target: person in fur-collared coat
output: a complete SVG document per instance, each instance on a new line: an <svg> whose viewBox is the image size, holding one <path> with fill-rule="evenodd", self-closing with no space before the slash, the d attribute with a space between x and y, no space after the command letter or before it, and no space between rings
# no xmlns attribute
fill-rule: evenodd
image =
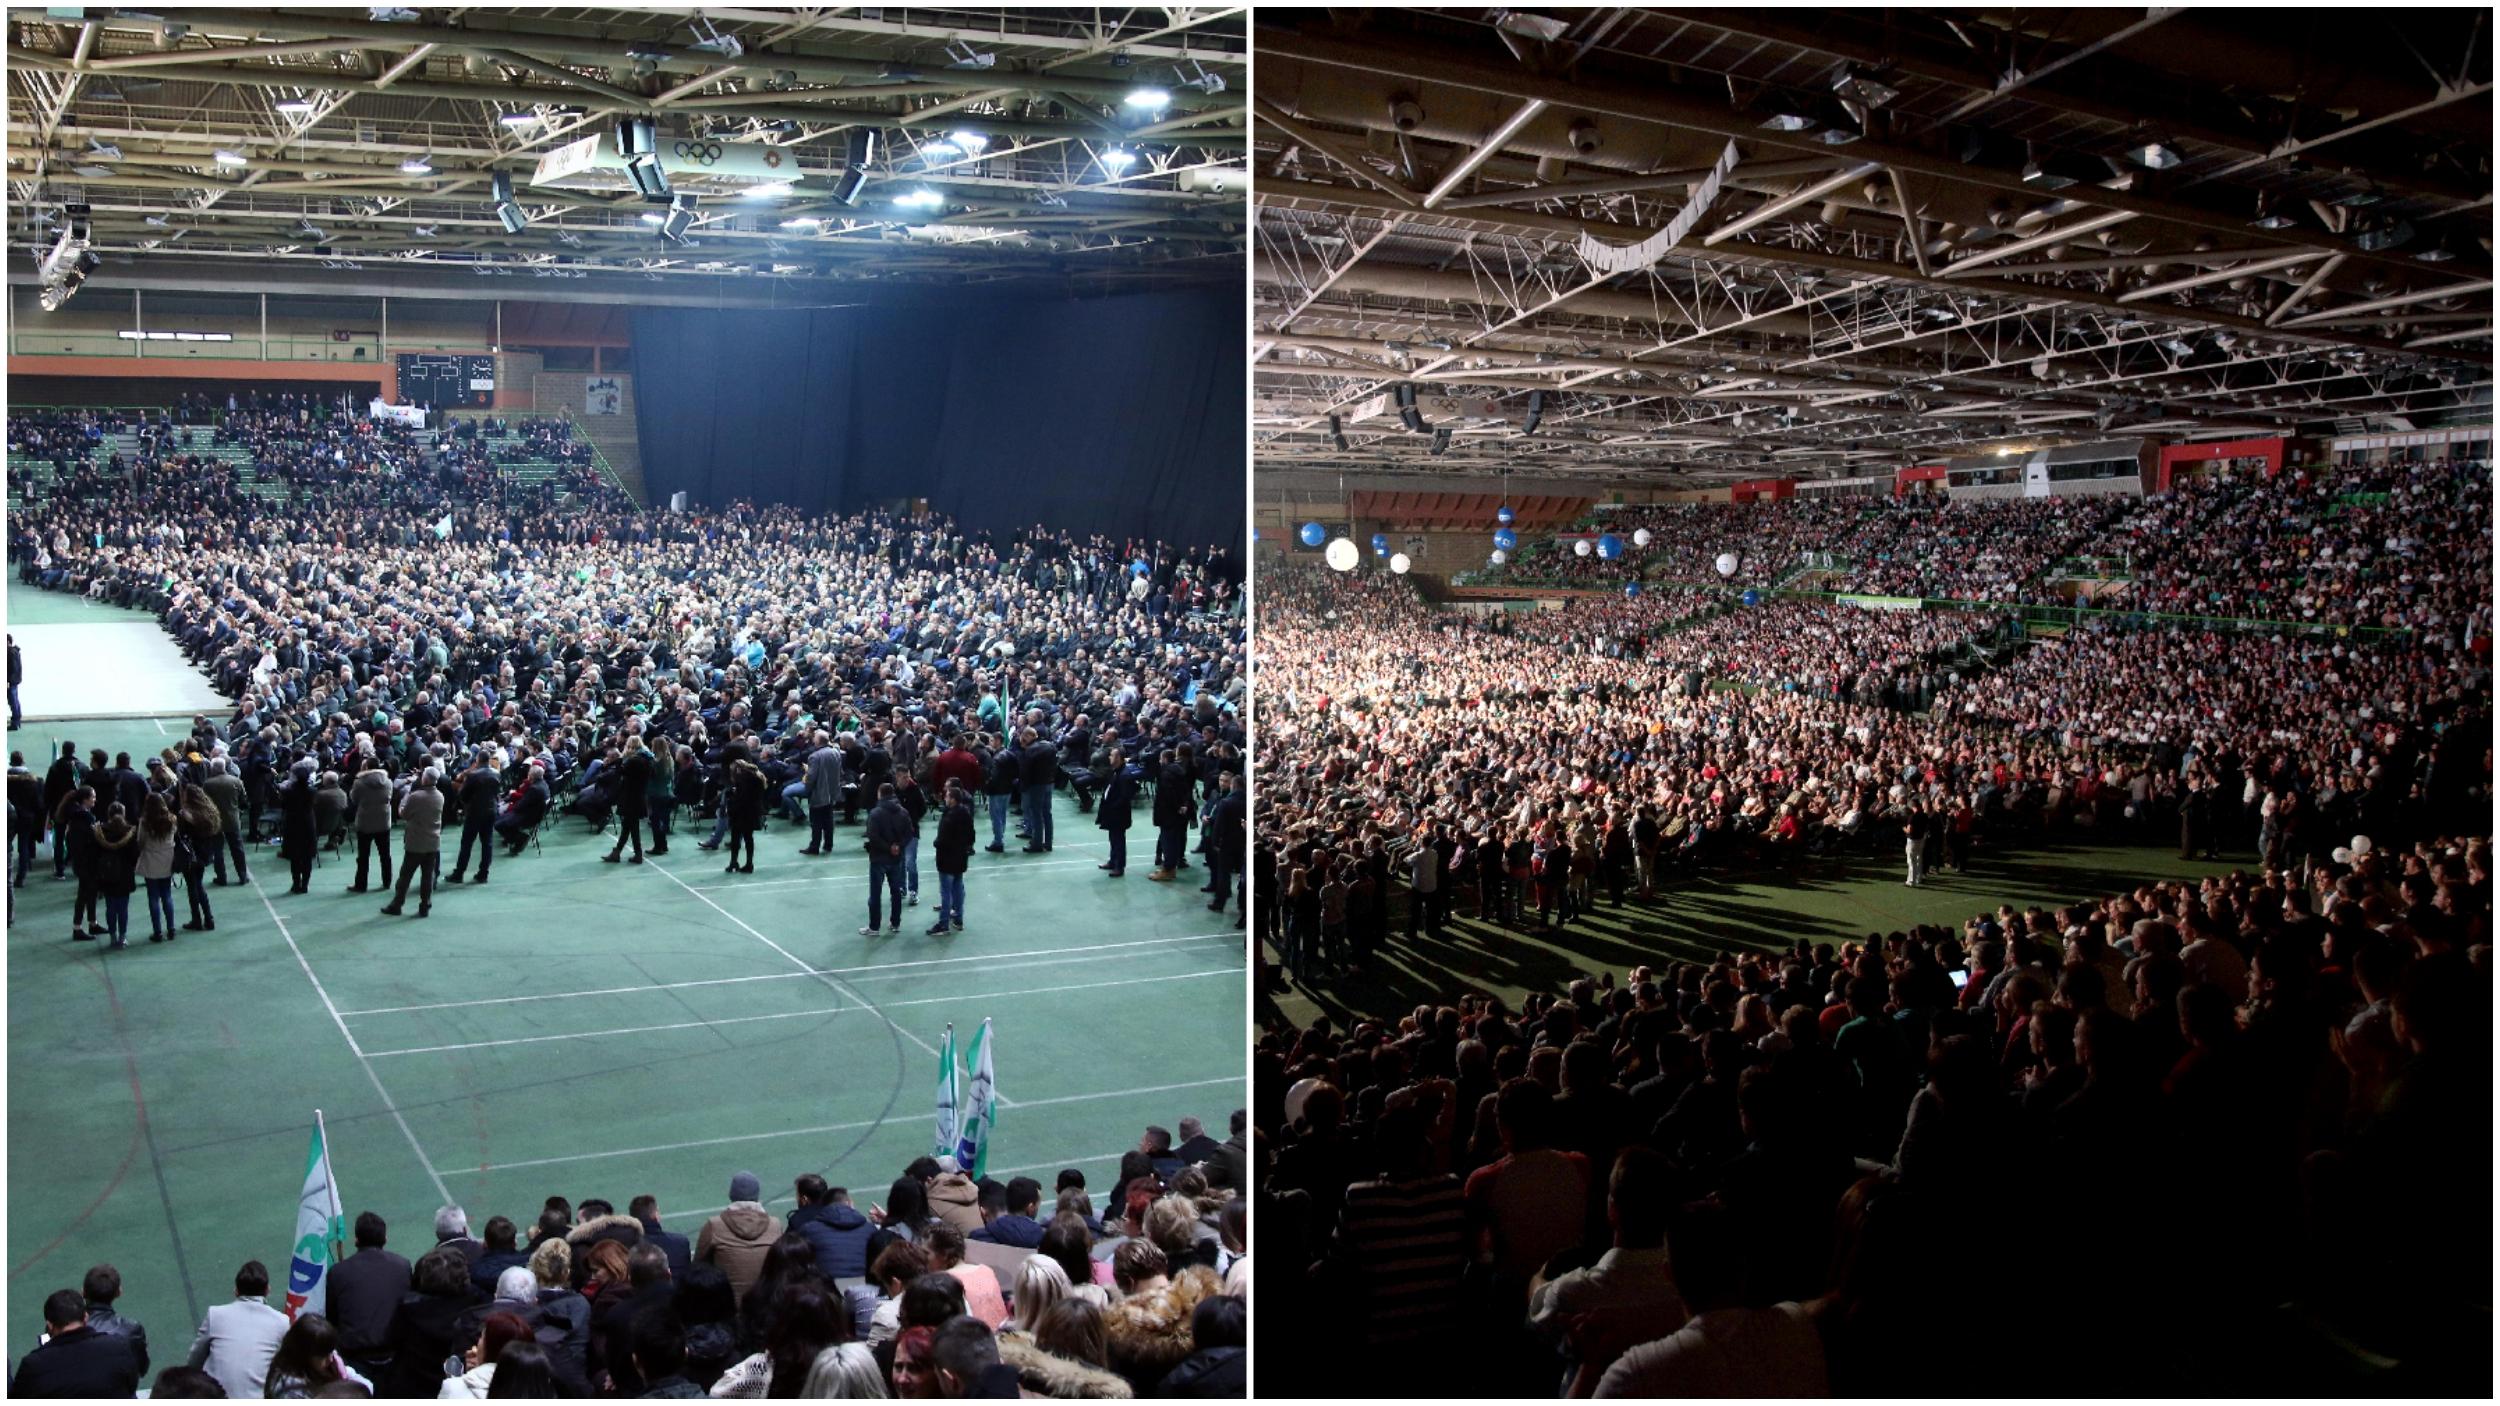
<svg viewBox="0 0 2500 1406"><path fill-rule="evenodd" d="M566 1236L571 1254L573 1287L579 1291L586 1285L590 1276L589 1252L597 1242L613 1239L629 1252L641 1243L645 1234L642 1223L630 1215L596 1214L583 1219Z"/></svg>
<svg viewBox="0 0 2500 1406"><path fill-rule="evenodd" d="M1152 1395L1165 1376L1194 1352L1193 1317L1199 1302L1222 1295L1221 1284L1210 1270L1195 1266L1168 1277L1163 1254L1148 1241L1132 1240L1122 1245L1115 1255L1115 1277L1128 1295L1104 1313L1110 1367L1126 1379L1138 1395Z"/></svg>
<svg viewBox="0 0 2500 1406"><path fill-rule="evenodd" d="M1026 1395L1058 1399L1131 1399L1136 1395L1129 1382L1117 1373L1045 1351L1028 1334L1004 1333L995 1339L1000 1361L1015 1370Z"/></svg>

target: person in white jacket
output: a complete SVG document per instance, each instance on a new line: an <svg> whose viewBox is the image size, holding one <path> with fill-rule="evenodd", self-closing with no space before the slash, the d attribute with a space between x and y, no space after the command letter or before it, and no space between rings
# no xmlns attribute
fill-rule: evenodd
<svg viewBox="0 0 2500 1406"><path fill-rule="evenodd" d="M447 1378L438 1391L437 1399L487 1399L490 1395L497 1362L504 1348L515 1341L534 1340L534 1328L520 1313L500 1311L488 1315L481 1325L479 1340L468 1349L462 1360L466 1369L460 1375Z"/></svg>

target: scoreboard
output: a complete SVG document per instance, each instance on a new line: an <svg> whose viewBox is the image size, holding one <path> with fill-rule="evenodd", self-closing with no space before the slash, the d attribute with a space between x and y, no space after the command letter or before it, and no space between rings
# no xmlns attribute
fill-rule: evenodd
<svg viewBox="0 0 2500 1406"><path fill-rule="evenodd" d="M495 382L494 358L490 355L402 353L397 356L399 400L404 404L430 405L441 408L486 408L492 405Z"/></svg>

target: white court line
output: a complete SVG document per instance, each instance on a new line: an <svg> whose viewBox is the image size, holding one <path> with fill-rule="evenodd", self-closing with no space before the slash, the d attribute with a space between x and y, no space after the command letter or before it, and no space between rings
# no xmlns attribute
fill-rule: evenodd
<svg viewBox="0 0 2500 1406"><path fill-rule="evenodd" d="M648 1155L788 1137L817 1135L877 1126L891 1119L867 1120L691 1140L667 1144L584 1153L447 1169L453 1175L476 1174L622 1157ZM1035 1100L1018 1106L1029 1107L1100 1101L1135 1094L1150 1094L1245 1082L1241 1076L1226 1076L1214 1079Z"/></svg>
<svg viewBox="0 0 2500 1406"><path fill-rule="evenodd" d="M560 1034L552 1034L369 1052L369 1058L438 1053L641 1034L831 1015L862 1009L878 1015L900 1031L878 1008L864 1004L790 1012ZM895 1008L967 1001L1015 999L1030 995L1096 990L1125 986L1246 974L1239 967L1228 967L1215 970L1102 982L1092 982L991 993L940 996L886 1003ZM1024 1106L999 1099L1001 1107Z"/></svg>
<svg viewBox="0 0 2500 1406"><path fill-rule="evenodd" d="M803 972L812 976L840 995L875 1013L897 1035L934 1057L938 1049L897 1024L857 991L796 956L743 920L728 912L706 894L688 883L669 869L654 862L650 866L777 953ZM997 1101L1001 1107L1011 1106L1002 1098Z"/></svg>
<svg viewBox="0 0 2500 1406"><path fill-rule="evenodd" d="M994 1167L986 1169L987 1175L994 1178L1047 1169L1060 1169L1087 1164L1116 1164L1127 1151L1134 1150L1133 1146L1114 1153L1055 1159L1050 1161L1009 1167ZM706 1218L729 1208L725 1205L694 1210L663 1212L659 1220L681 1218ZM767 1207L795 1197L795 1191L774 1196L761 1203Z"/></svg>
<svg viewBox="0 0 2500 1406"><path fill-rule="evenodd" d="M371 1058L356 1041L341 1015L308 963L256 876L249 881L339 1030L362 1067L377 1094L405 1137L441 1199L440 1204L453 1204L454 1199L408 1123L371 1065Z"/></svg>
<svg viewBox="0 0 2500 1406"><path fill-rule="evenodd" d="M710 884L696 888L697 893L733 892L844 881L865 881L865 872L845 872L748 883ZM1091 862L1082 858L1000 867L975 867L967 877L976 876L984 880L1047 869L1081 865Z"/></svg>
<svg viewBox="0 0 2500 1406"><path fill-rule="evenodd" d="M716 985L786 980L815 975L851 975L974 962L998 962L1027 957L1055 957L1065 954L1172 944L1214 938L1238 938L1237 930L1199 934L1069 948L1037 949L1010 953L930 959L852 967L697 980L567 992L534 994L343 1011L342 1016L353 1017L444 1009L454 1009L692 988Z"/></svg>

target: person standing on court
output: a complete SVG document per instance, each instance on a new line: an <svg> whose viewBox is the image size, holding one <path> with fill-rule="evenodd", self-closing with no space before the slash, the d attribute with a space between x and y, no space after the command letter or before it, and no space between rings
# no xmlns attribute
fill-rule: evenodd
<svg viewBox="0 0 2500 1406"><path fill-rule="evenodd" d="M620 777L614 791L619 828L617 843L604 857L604 862L617 863L630 840L632 849L631 863L643 863L642 828L650 806L649 792L654 763L650 752L639 736L629 736L625 743L625 754L620 766Z"/></svg>
<svg viewBox="0 0 2500 1406"><path fill-rule="evenodd" d="M475 883L487 884L495 847L494 831L500 797L499 781L483 748L472 754L470 766L461 777L457 792L462 821L461 843L454 869L445 882L463 884L473 842L477 845L480 863Z"/></svg>
<svg viewBox="0 0 2500 1406"><path fill-rule="evenodd" d="M21 652L12 634L7 641L7 696L9 712L8 730L20 730L22 720L19 699L19 688L23 679L23 664Z"/></svg>
<svg viewBox="0 0 2500 1406"><path fill-rule="evenodd" d="M247 791L225 757L210 757L206 763L208 774L200 786L215 805L219 816L221 844L213 849L210 857L216 868L215 886L227 885L226 859L232 857L236 882L246 882L249 878L243 831Z"/></svg>
<svg viewBox="0 0 2500 1406"><path fill-rule="evenodd" d="M290 769L289 780L280 788L281 832L281 854L289 862L291 873L290 895L307 894L320 840L315 811L315 761L307 756L296 761Z"/></svg>
<svg viewBox="0 0 2500 1406"><path fill-rule="evenodd" d="M1026 828L1025 853L1048 853L1053 846L1053 803L1059 772L1059 755L1055 742L1029 727L1024 731L1020 773L1022 805Z"/></svg>
<svg viewBox="0 0 2500 1406"><path fill-rule="evenodd" d="M1185 864L1187 833L1196 818L1195 770L1184 755L1185 749L1166 749L1163 754L1153 804L1153 817L1157 830L1156 870L1148 877L1157 882L1171 882Z"/></svg>
<svg viewBox="0 0 2500 1406"><path fill-rule="evenodd" d="M815 734L816 745L807 760L805 781L809 803L810 841L801 853L808 856L829 855L833 852L834 814L841 801L844 780L842 754L831 742L829 734L820 728Z"/></svg>
<svg viewBox="0 0 2500 1406"><path fill-rule="evenodd" d="M390 840L392 817L392 788L389 775L377 757L367 754L360 759L362 764L353 781L350 796L357 842L357 869L354 883L346 891L350 893L367 893L369 855L378 850L380 858L380 880L385 889L393 883L393 863Z"/></svg>
<svg viewBox="0 0 2500 1406"><path fill-rule="evenodd" d="M873 936L879 931L884 912L880 902L890 891L892 920L888 932L899 933L904 901L903 858L905 846L916 837L916 825L897 798L891 783L880 786L877 801L867 817L864 847L870 861L869 884L870 923L859 931L862 936Z"/></svg>
<svg viewBox="0 0 2500 1406"><path fill-rule="evenodd" d="M1123 751L1115 745L1108 753L1109 779L1097 801L1095 824L1108 834L1109 858L1100 868L1113 878L1122 877L1125 869L1127 833L1131 826L1138 779L1134 770L1127 765Z"/></svg>
<svg viewBox="0 0 2500 1406"><path fill-rule="evenodd" d="M754 835L764 821L769 785L763 772L750 760L743 744L733 744L727 751L731 758L722 803L728 823L729 864L724 872L753 874L754 870Z"/></svg>
<svg viewBox="0 0 2500 1406"><path fill-rule="evenodd" d="M1017 749L1003 737L989 760L984 789L988 801L993 840L984 848L991 853L1004 853L1007 816L1020 788L1020 759Z"/></svg>
<svg viewBox="0 0 2500 1406"><path fill-rule="evenodd" d="M945 785L942 809L934 845L940 904L936 922L928 931L930 935L963 930L966 869L977 838L968 794L960 781L950 779Z"/></svg>
<svg viewBox="0 0 2500 1406"><path fill-rule="evenodd" d="M426 767L400 806L404 834L404 848L396 890L391 901L380 910L384 915L402 914L411 878L419 878L419 918L430 916L431 898L439 865L440 837L445 802L436 768Z"/></svg>

